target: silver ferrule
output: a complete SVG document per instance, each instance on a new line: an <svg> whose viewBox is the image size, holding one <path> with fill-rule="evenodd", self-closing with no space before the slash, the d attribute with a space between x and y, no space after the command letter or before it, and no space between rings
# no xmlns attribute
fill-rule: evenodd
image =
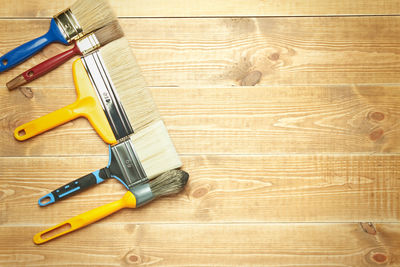
<svg viewBox="0 0 400 267"><path fill-rule="evenodd" d="M106 68L99 51L95 51L81 58L92 84L96 90L96 93L104 111L108 121L115 136L117 141L134 133L133 129L122 104L118 96L117 91Z"/></svg>
<svg viewBox="0 0 400 267"><path fill-rule="evenodd" d="M76 41L76 44L83 55L85 55L95 50L100 47L100 44L94 33L91 33L83 38Z"/></svg>
<svg viewBox="0 0 400 267"><path fill-rule="evenodd" d="M148 179L144 169L136 153L133 145L130 139L129 140L119 143L111 147L111 163L109 167L111 172L117 175L125 184L129 189L137 185L148 181Z"/></svg>
<svg viewBox="0 0 400 267"><path fill-rule="evenodd" d="M82 27L81 27L76 18L73 14L70 9L67 9L54 16L54 20L67 42L70 43L74 40L76 40L80 38L84 35Z"/></svg>
<svg viewBox="0 0 400 267"><path fill-rule="evenodd" d="M146 184L142 184L135 187L130 190L134 195L136 199L136 207L139 207L149 202L154 199L154 195L153 195L149 184L147 182Z"/></svg>

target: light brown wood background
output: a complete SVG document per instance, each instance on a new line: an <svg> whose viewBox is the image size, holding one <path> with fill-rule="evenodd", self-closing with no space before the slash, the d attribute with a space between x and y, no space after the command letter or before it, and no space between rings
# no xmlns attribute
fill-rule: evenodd
<svg viewBox="0 0 400 267"><path fill-rule="evenodd" d="M113 180L50 207L38 208L37 199L59 186L105 165L107 161L107 149L85 119L76 120L22 144L14 140L12 133L15 127L70 103L75 99L71 68L71 61L44 77L17 91L8 92L4 84L20 72L67 48L61 45L52 45L22 65L0 75L0 266L157 266L161 265L174 266L400 266L400 16L400 3L396 0L308 1L275 0L223 1L219 0L121 1L113 0L112 5L117 13L186 170L191 174L186 191L175 197L161 199L137 210L124 210L86 228L41 246L35 246L31 240L35 233L82 212L120 198L126 190ZM74 0L54 1L1 0L0 5L0 54L47 31L50 17L71 4Z"/></svg>

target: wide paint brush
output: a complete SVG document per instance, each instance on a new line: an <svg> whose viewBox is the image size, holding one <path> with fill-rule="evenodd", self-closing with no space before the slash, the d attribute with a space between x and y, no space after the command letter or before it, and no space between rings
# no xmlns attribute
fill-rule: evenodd
<svg viewBox="0 0 400 267"><path fill-rule="evenodd" d="M126 39L120 38L73 62L73 74L75 86L77 93L77 99L74 103L16 128L14 134L16 139L22 141L37 135L74 119L80 117L86 117L103 140L109 144L116 144L121 139L133 133L133 129L139 130L154 121L160 119L150 92L146 87L138 66Z"/></svg>
<svg viewBox="0 0 400 267"><path fill-rule="evenodd" d="M39 206L45 206L64 199L102 182L107 179L114 178L120 182L128 189L155 177L166 171L181 167L182 164L170 139L166 128L162 121L158 121L137 132L128 139L117 144L109 147L109 161L106 167L93 172L67 184L40 198L38 202Z"/></svg>
<svg viewBox="0 0 400 267"><path fill-rule="evenodd" d="M124 34L118 22L119 21L113 21L105 26L87 35L76 41L73 48L57 55L27 70L7 83L6 85L9 90L15 89L22 85L26 84L42 76L61 65L73 57L78 55L80 56L85 55L117 39L121 38Z"/></svg>
<svg viewBox="0 0 400 267"><path fill-rule="evenodd" d="M183 190L188 180L189 176L186 172L179 170L171 170L154 179L148 183L139 185L132 188L119 200L102 206L72 218L39 233L34 236L33 240L35 244L41 244L86 226L114 213L123 208L134 208L139 207L147 203L156 198L178 193Z"/></svg>
<svg viewBox="0 0 400 267"><path fill-rule="evenodd" d="M104 26L112 21L117 20L111 8L106 0L78 0L70 7L54 16L50 23L50 28L47 33L42 36L28 42L14 49L0 57L0 72L6 71L29 58L41 50L50 43L57 42L68 45L72 42L93 31Z"/></svg>

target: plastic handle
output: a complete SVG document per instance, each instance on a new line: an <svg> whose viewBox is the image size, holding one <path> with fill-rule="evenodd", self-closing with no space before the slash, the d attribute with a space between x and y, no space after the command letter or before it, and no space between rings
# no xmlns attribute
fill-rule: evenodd
<svg viewBox="0 0 400 267"><path fill-rule="evenodd" d="M99 100L97 94L96 90L93 86L84 66L80 58L73 62L73 73L74 81L77 93L77 100L72 104L59 110L27 123L16 128L14 132L14 136L17 140L22 141L37 135L65 123L78 117L83 117L87 118L96 131L105 142L109 144L113 144L117 143L116 139Z"/></svg>
<svg viewBox="0 0 400 267"><path fill-rule="evenodd" d="M66 44L68 44L67 40L63 36L55 22L52 18L49 31L45 34L35 39L23 44L7 53L0 58L0 72L3 72L13 67L26 60L44 48L44 47L53 42L60 42Z"/></svg>
<svg viewBox="0 0 400 267"><path fill-rule="evenodd" d="M67 198L87 189L92 186L103 182L107 175L105 169L98 170L92 173L86 175L67 184L61 187L42 197L38 201L39 206L46 206L60 200Z"/></svg>
<svg viewBox="0 0 400 267"><path fill-rule="evenodd" d="M86 226L114 213L119 210L123 208L136 208L136 200L134 196L131 192L127 192L120 200L107 204L89 211L67 220L55 226L43 231L39 233L34 236L33 240L35 244L41 244ZM56 230L62 230L61 232Z"/></svg>
<svg viewBox="0 0 400 267"><path fill-rule="evenodd" d="M58 67L73 57L77 55L82 55L79 49L76 44L73 48L57 55L39 64L24 72L12 80L17 80L24 81L17 84L12 88L9 87L10 90L30 82L42 76Z"/></svg>
<svg viewBox="0 0 400 267"><path fill-rule="evenodd" d="M16 128L14 132L14 136L17 140L22 141L30 138L46 131L54 128L67 122L79 117L79 113L74 111L79 103L75 102L75 103L69 105L58 110L41 117L32 121L22 125Z"/></svg>

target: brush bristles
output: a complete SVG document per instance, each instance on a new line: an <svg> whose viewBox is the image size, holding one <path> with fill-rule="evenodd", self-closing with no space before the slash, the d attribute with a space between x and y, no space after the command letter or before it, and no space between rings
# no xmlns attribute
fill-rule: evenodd
<svg viewBox="0 0 400 267"><path fill-rule="evenodd" d="M101 46L103 46L111 42L124 36L123 30L122 29L118 22L119 21L112 21L112 22L101 28L95 31L94 33Z"/></svg>
<svg viewBox="0 0 400 267"><path fill-rule="evenodd" d="M169 170L179 168L182 164L173 145L166 128L164 124L161 120L150 92L146 87L145 83L127 40L124 38L120 38L99 49L100 54L103 61L121 102L132 126L135 132L131 137L135 150L136 151L148 178L151 179Z"/></svg>
<svg viewBox="0 0 400 267"><path fill-rule="evenodd" d="M78 22L82 28L85 34L89 33L117 19L114 13L107 0L77 0L70 8L72 12L75 16Z"/></svg>
<svg viewBox="0 0 400 267"><path fill-rule="evenodd" d="M135 150L148 178L151 179L169 170L178 168L182 166L182 164L173 145L166 128L162 121L158 121L139 131L135 132L131 137Z"/></svg>
<svg viewBox="0 0 400 267"><path fill-rule="evenodd" d="M181 170L171 170L164 173L155 179L149 182L152 192L155 198L168 195L179 193L185 186L189 178L189 174Z"/></svg>
<svg viewBox="0 0 400 267"><path fill-rule="evenodd" d="M130 122L135 131L142 129L154 121L161 119L153 100L150 92L147 88L139 67L129 45L128 41L124 38L120 38L103 47L99 50L116 90L120 100L124 107Z"/></svg>

